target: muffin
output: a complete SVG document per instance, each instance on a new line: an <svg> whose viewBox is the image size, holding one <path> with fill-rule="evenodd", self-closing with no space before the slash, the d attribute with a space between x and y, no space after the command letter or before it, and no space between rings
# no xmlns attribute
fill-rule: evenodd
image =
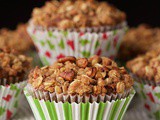
<svg viewBox="0 0 160 120"><path fill-rule="evenodd" d="M33 40L38 49L39 55L44 65L51 65L55 61L60 58L67 56L84 57L89 57L95 54L101 56L107 56L111 58L115 57L119 48L121 42L121 38L122 38L126 30L127 25L126 24L126 17L125 13L119 10L113 6L105 2L98 2L93 0L91 1L87 0L85 1L81 0L73 1L65 1L60 1L62 2L55 1L51 1L46 3L43 7L39 8L34 8L30 22L28 28L28 32Z"/></svg>
<svg viewBox="0 0 160 120"><path fill-rule="evenodd" d="M114 120L118 119L118 120L122 119L125 112L130 102L134 95L134 91L132 87L133 83L132 78L128 75L126 71L123 67L119 68L115 62L108 58L102 57L94 56L90 58L77 58L69 56L69 57L62 58L57 61L51 66L46 66L41 68L37 67L33 70L30 73L27 87L25 89L25 93L28 101L37 120L40 118L49 119L53 119L53 117L58 120L59 119L65 119L67 120L72 119L76 120L89 118L89 120L96 119L110 119Z"/></svg>
<svg viewBox="0 0 160 120"><path fill-rule="evenodd" d="M118 54L119 55L118 58L123 61L125 61L130 60L134 58L138 55L146 53L148 51L152 50L156 50L160 45L160 28L153 28L148 25L144 24L142 24L137 27L138 28L132 28L129 30L128 31L124 37Z"/></svg>
<svg viewBox="0 0 160 120"><path fill-rule="evenodd" d="M7 48L13 49L20 53L24 53L22 54L26 53L26 50L27 52L30 48L31 47L29 42L27 42L29 41L25 39L24 36L20 35L18 31L20 30L12 30L14 31L4 28L0 30L0 47L1 49L5 47L9 47Z"/></svg>
<svg viewBox="0 0 160 120"><path fill-rule="evenodd" d="M159 119L160 119L160 99L159 95L160 95L160 58L160 49L157 49L159 50L147 52L146 54L138 57L128 62L127 63L127 67L130 71L136 82L135 83L135 87L137 91L141 97L143 106L148 114L150 116L158 120Z"/></svg>
<svg viewBox="0 0 160 120"><path fill-rule="evenodd" d="M19 24L15 30L11 30L4 28L0 30L0 48L2 48L2 49L7 47L8 48L13 49L17 51L17 53L26 55L30 57L34 58L32 62L33 67L34 66L38 65L42 65L42 64L39 57L37 53L34 45L32 40L28 34L26 28L27 25L25 24Z"/></svg>
<svg viewBox="0 0 160 120"><path fill-rule="evenodd" d="M27 57L23 55L16 55L14 52L7 49L0 49L0 119L3 120L7 120L9 119L16 113L19 102L20 97L23 89L26 84L26 79L29 68L30 70L31 58Z"/></svg>

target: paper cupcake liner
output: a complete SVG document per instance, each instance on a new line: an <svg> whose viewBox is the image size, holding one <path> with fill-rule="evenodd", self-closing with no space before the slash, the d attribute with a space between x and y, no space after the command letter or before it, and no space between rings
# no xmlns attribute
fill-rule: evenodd
<svg viewBox="0 0 160 120"><path fill-rule="evenodd" d="M65 31L70 32L74 32L72 31L77 32L91 32L89 33L93 32L97 32L96 33L100 32L104 32L113 30L117 29L121 29L127 26L127 22L125 21L121 23L120 23L115 26L107 26L93 27L78 28L73 28L65 30ZM46 28L41 26L33 25L35 24L31 21L33 20L30 20L29 23L30 26L33 26L37 28L35 29L43 30L48 29L50 31L60 31L62 30L58 30L56 27L52 27Z"/></svg>
<svg viewBox="0 0 160 120"><path fill-rule="evenodd" d="M35 45L38 49L38 53L44 65L49 65L53 64L53 62L60 58L67 56L84 57L89 57L93 55L106 56L111 58L115 57L117 53L122 40L122 38L125 33L127 27L126 26L120 29L116 29L114 30L97 33L95 32L92 33L88 32L82 32L56 31L48 30L46 29L42 30L30 25L28 28L28 32L31 37L33 40Z"/></svg>
<svg viewBox="0 0 160 120"><path fill-rule="evenodd" d="M142 84L144 84L154 86L160 86L160 83L156 82L153 80L149 80L141 78L140 78L136 75L130 72L130 74L134 79L136 81Z"/></svg>
<svg viewBox="0 0 160 120"><path fill-rule="evenodd" d="M110 101L97 103L98 102L89 103L91 102L81 103L77 103L73 102L71 103L67 102L61 103L63 102L59 102L51 101L53 102L47 101L43 100L45 99L40 100L35 98L31 96L27 90L25 88L24 92L29 103L36 119L39 120L81 120L121 120L127 108L135 93L134 91L127 97L123 99L115 100L117 101L112 100L110 103Z"/></svg>
<svg viewBox="0 0 160 120"><path fill-rule="evenodd" d="M141 98L144 109L148 115L148 116L153 118L157 120L160 120L160 86L153 86L137 82L135 82L135 88L137 92Z"/></svg>
<svg viewBox="0 0 160 120"><path fill-rule="evenodd" d="M81 96L77 95L68 95L61 93L63 94L56 94L54 91L53 93L40 91L39 90L35 90L29 83L26 87L26 90L31 94L29 95L33 95L31 96L40 100L44 99L45 101L50 100L48 101L63 102L67 102L71 103L73 102L80 103L91 102L89 103L98 102L96 103L101 102L111 101L114 100L121 99L125 98L132 92L133 88L130 89L125 91L123 94L114 94L102 96L102 95L95 96L93 95L85 95Z"/></svg>
<svg viewBox="0 0 160 120"><path fill-rule="evenodd" d="M17 77L10 77L10 79L2 78L0 78L0 85L7 86L11 84L19 83L24 81L27 75L25 77L21 79Z"/></svg>
<svg viewBox="0 0 160 120"><path fill-rule="evenodd" d="M26 84L26 81L22 82L19 83L13 84L6 86L0 85L0 120L9 120L16 112L19 104L19 100L21 96L22 91Z"/></svg>

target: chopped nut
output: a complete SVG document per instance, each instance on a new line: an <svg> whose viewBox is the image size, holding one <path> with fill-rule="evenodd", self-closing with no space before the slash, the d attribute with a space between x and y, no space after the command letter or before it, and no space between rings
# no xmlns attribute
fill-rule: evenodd
<svg viewBox="0 0 160 120"><path fill-rule="evenodd" d="M102 95L106 95L107 91L108 90L104 87L102 87Z"/></svg>
<svg viewBox="0 0 160 120"><path fill-rule="evenodd" d="M120 67L119 69L122 75L123 74L127 74L127 72L124 67Z"/></svg>
<svg viewBox="0 0 160 120"><path fill-rule="evenodd" d="M67 28L73 28L74 27L74 23L70 20L65 19L67 20L63 20L60 22L58 24L59 29L62 29L63 30Z"/></svg>
<svg viewBox="0 0 160 120"><path fill-rule="evenodd" d="M57 94L61 94L62 92L62 91L61 87L57 86L55 86L55 91Z"/></svg>
<svg viewBox="0 0 160 120"><path fill-rule="evenodd" d="M154 69L149 66L146 66L145 69L145 74L147 78L147 79L152 80L155 73Z"/></svg>
<svg viewBox="0 0 160 120"><path fill-rule="evenodd" d="M124 80L125 86L127 89L132 87L134 83L133 79L128 75L126 73L124 76Z"/></svg>
<svg viewBox="0 0 160 120"><path fill-rule="evenodd" d="M81 82L81 81L76 80L72 82L69 87L68 91L70 94L74 94L78 93L79 95L83 95L84 93L88 93L92 92L91 86L86 85Z"/></svg>
<svg viewBox="0 0 160 120"><path fill-rule="evenodd" d="M64 63L68 61L73 62L77 61L76 60L76 58L75 57L67 56L69 57L62 58L57 61L60 63Z"/></svg>
<svg viewBox="0 0 160 120"><path fill-rule="evenodd" d="M102 72L97 72L95 76L96 79L100 78L104 78L103 77L101 73Z"/></svg>
<svg viewBox="0 0 160 120"><path fill-rule="evenodd" d="M124 82L118 82L116 86L116 89L117 93L123 93L125 89L125 85Z"/></svg>
<svg viewBox="0 0 160 120"><path fill-rule="evenodd" d="M112 62L109 58L103 57L102 58L102 65L107 66L111 65L112 63Z"/></svg>
<svg viewBox="0 0 160 120"><path fill-rule="evenodd" d="M54 87L50 87L46 86L48 87L44 89L52 93L56 91L54 90L55 88Z"/></svg>
<svg viewBox="0 0 160 120"><path fill-rule="evenodd" d="M112 71L109 71L108 75L110 76L108 77L115 78L120 78L121 76L119 72L115 70L110 70Z"/></svg>
<svg viewBox="0 0 160 120"><path fill-rule="evenodd" d="M69 83L67 82L65 82L62 87L63 93L66 94L67 94L68 89L69 85Z"/></svg>
<svg viewBox="0 0 160 120"><path fill-rule="evenodd" d="M65 82L63 78L61 77L57 77L56 79L59 83L63 84Z"/></svg>
<svg viewBox="0 0 160 120"><path fill-rule="evenodd" d="M102 90L100 86L94 86L93 89L93 93L96 95L100 94Z"/></svg>
<svg viewBox="0 0 160 120"><path fill-rule="evenodd" d="M91 78L85 75L82 75L81 80L84 84L88 84L89 85L91 80L93 80Z"/></svg>
<svg viewBox="0 0 160 120"><path fill-rule="evenodd" d="M56 82L53 80L49 80L47 81L46 81L43 83L45 87L46 86L50 86L54 84Z"/></svg>
<svg viewBox="0 0 160 120"><path fill-rule="evenodd" d="M43 78L42 76L39 76L33 84L34 88L35 88L39 87L42 82Z"/></svg>
<svg viewBox="0 0 160 120"><path fill-rule="evenodd" d="M78 67L82 68L86 68L88 64L88 60L85 58L79 58L81 59L77 59L76 63Z"/></svg>
<svg viewBox="0 0 160 120"><path fill-rule="evenodd" d="M73 70L69 70L69 71L62 72L60 73L60 77L61 77L68 81L73 81L73 80L75 76L75 74Z"/></svg>
<svg viewBox="0 0 160 120"><path fill-rule="evenodd" d="M78 75L84 75L85 73L85 69L81 68L80 68L77 74Z"/></svg>
<svg viewBox="0 0 160 120"><path fill-rule="evenodd" d="M105 81L103 79L99 78L97 83L98 85L99 86L103 86L101 87L105 86Z"/></svg>
<svg viewBox="0 0 160 120"><path fill-rule="evenodd" d="M107 85L112 83L113 79L112 81L112 78L106 78L105 81L106 86Z"/></svg>
<svg viewBox="0 0 160 120"><path fill-rule="evenodd" d="M93 66L97 63L101 63L102 61L102 59L98 56L93 56L91 59L91 63Z"/></svg>
<svg viewBox="0 0 160 120"><path fill-rule="evenodd" d="M84 70L86 71L86 75L92 78L95 76L97 71L95 67L90 68L92 67L88 67Z"/></svg>

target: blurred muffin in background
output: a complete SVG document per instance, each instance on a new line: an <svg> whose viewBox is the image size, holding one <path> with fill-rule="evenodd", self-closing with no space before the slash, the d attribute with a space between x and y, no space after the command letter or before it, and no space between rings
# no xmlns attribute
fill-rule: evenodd
<svg viewBox="0 0 160 120"><path fill-rule="evenodd" d="M122 11L110 4L106 2L101 2L94 0L65 0L60 2L55 0L56 1L50 1L40 8L35 7L33 10L31 20L30 18L29 24L27 30L33 41L35 45L38 49L38 53L43 64L46 65L51 65L55 61L66 56L85 57L87 58L94 55L102 56L106 56L110 58L114 59L117 55L121 41L127 29L126 16L125 12Z"/></svg>
<svg viewBox="0 0 160 120"><path fill-rule="evenodd" d="M14 49L20 53L26 53L26 51L27 51L33 47L33 44L25 29L26 25L24 24L22 24L18 26L16 30L12 30L14 31L4 28L0 30L0 48L2 48L6 47L12 49Z"/></svg>
<svg viewBox="0 0 160 120"><path fill-rule="evenodd" d="M146 53L146 52L151 50L155 50L160 47L160 28L153 28L148 25L144 24L142 24L137 27L138 28L131 28L124 37L124 38L121 45L119 52L119 59L125 61L129 60L137 56L137 55Z"/></svg>
<svg viewBox="0 0 160 120"><path fill-rule="evenodd" d="M31 63L32 59L31 58L24 55L20 55L20 54L17 55L13 49L11 50L7 48L3 49L0 49L0 120L8 120L12 118L15 114L18 108L23 89L25 86L28 73L31 68Z"/></svg>
<svg viewBox="0 0 160 120"><path fill-rule="evenodd" d="M143 55L141 55L129 61L128 61L126 65L135 81L135 88L138 94L141 99L142 103L141 104L143 107L143 111L144 109L147 113L149 117L153 117L156 120L160 120L160 49L155 50L151 51L150 51Z"/></svg>

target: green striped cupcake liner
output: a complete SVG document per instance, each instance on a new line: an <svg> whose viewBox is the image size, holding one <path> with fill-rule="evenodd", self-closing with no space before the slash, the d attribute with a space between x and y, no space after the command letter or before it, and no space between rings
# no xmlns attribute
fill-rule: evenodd
<svg viewBox="0 0 160 120"><path fill-rule="evenodd" d="M98 102L89 103L91 102L81 103L77 103L73 102L71 103L67 102L61 103L63 102L59 102L51 101L53 102L47 101L46 101L43 99L40 100L33 97L32 97L26 89L24 89L24 92L27 99L33 112L36 119L37 120L122 120L123 116L127 109L129 104L133 97L135 93L134 89L127 98L121 99L104 102L96 103Z"/></svg>

